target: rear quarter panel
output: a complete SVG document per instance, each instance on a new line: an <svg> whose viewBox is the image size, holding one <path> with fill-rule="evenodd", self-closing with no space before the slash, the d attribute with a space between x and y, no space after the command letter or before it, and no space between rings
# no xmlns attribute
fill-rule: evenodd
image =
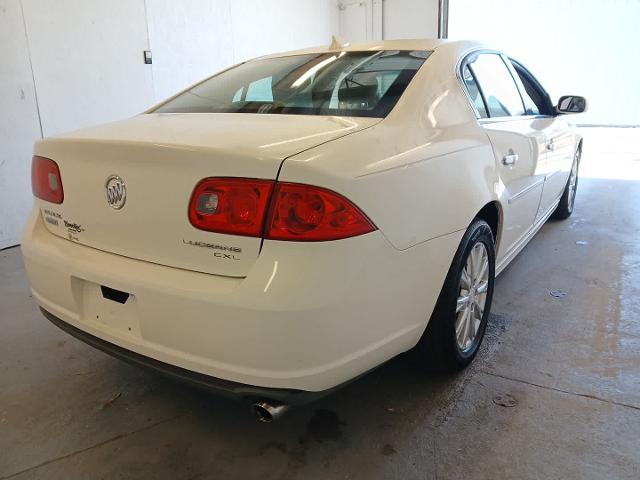
<svg viewBox="0 0 640 480"><path fill-rule="evenodd" d="M279 180L319 185L345 195L364 211L396 249L404 250L427 240L466 228L485 203L495 200L498 182L494 155L488 138L480 126L455 76L455 67L460 53L443 51L439 47L418 72L392 112L381 122L356 134L330 142L287 159L281 169Z"/></svg>
<svg viewBox="0 0 640 480"><path fill-rule="evenodd" d="M440 141L430 142L396 153L397 139L393 131L381 128L362 133L340 152L342 145L334 144L317 154L310 153L285 162L279 180L320 185L345 195L362 209L396 249L403 250L430 239L466 228L481 208L495 198L493 191L495 183L495 162L491 148L480 136L468 135L464 137L444 138L456 134L452 131L442 132ZM319 162L322 157L328 161Z"/></svg>

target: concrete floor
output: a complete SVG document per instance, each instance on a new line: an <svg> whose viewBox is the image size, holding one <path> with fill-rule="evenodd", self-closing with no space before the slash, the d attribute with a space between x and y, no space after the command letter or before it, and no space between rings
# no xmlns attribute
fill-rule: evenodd
<svg viewBox="0 0 640 480"><path fill-rule="evenodd" d="M547 479L640 479L640 131L588 129L586 134L583 170L574 216L563 222L549 222L497 281L492 319L482 351L471 369L453 378L434 377L417 371L406 357L397 358L344 389L316 403L294 410L279 422L267 425L255 423L244 406L208 395L108 357L61 332L42 317L30 297L18 247L0 253L0 478L24 479L44 478L263 479L366 479L389 478L414 479L500 478ZM501 407L499 398L512 398L516 406Z"/></svg>

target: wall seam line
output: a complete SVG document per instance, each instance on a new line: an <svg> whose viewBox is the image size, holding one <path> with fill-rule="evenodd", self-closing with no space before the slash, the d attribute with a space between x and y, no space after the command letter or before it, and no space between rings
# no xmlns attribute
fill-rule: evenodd
<svg viewBox="0 0 640 480"><path fill-rule="evenodd" d="M149 26L149 17L148 13L147 0L143 0L144 7L145 25L146 29L147 41L147 47L151 53L153 59L153 51L150 39ZM154 73L153 60L152 59L152 63L149 65L151 70L151 80L153 96L153 102L154 104L158 102L157 93L155 89L155 82Z"/></svg>
<svg viewBox="0 0 640 480"><path fill-rule="evenodd" d="M22 16L24 33L26 44L30 70L33 85L34 93L34 97L35 101L39 127L40 131L40 138L44 138L42 122L42 118L39 105L39 101L36 82L35 77L31 55L31 51L29 38L27 28L25 13L24 14L23 0L20 0L20 7Z"/></svg>

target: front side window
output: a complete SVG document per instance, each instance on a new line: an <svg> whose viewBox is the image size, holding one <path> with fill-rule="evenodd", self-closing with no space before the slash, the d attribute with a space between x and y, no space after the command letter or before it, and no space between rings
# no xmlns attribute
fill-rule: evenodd
<svg viewBox="0 0 640 480"><path fill-rule="evenodd" d="M538 115L540 111L530 94L528 89L525 86L522 79L509 59L505 58L504 60L506 63L516 83L520 93L522 99L524 103L526 115Z"/></svg>
<svg viewBox="0 0 640 480"><path fill-rule="evenodd" d="M467 64L473 73L482 91L488 112L490 117L520 116L526 114L521 97L515 82L506 65L500 56L496 54L480 54L473 60Z"/></svg>
<svg viewBox="0 0 640 480"><path fill-rule="evenodd" d="M380 51L376 52L348 52L298 55L250 61L228 70L206 80L159 107L153 113L193 113L197 112L228 113L249 113L331 115L384 117L393 108L415 74L432 52L426 51Z"/></svg>
<svg viewBox="0 0 640 480"><path fill-rule="evenodd" d="M535 115L554 115L555 111L548 94L531 73L524 67L511 59L511 63L516 73L516 80L521 82L522 86L521 92L526 105L528 113Z"/></svg>
<svg viewBox="0 0 640 480"><path fill-rule="evenodd" d="M525 105L527 115L540 115L540 109L534 101L531 96L529 92L531 92L525 86L522 81L520 77L516 75L516 80L521 93L521 95Z"/></svg>

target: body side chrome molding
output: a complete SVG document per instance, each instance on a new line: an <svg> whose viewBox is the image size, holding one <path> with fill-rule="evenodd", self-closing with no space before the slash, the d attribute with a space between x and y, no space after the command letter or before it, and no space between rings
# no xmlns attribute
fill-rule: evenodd
<svg viewBox="0 0 640 480"><path fill-rule="evenodd" d="M545 182L545 178L542 178L537 181L511 196L508 200L508 204L512 204L513 203L522 197L527 193L532 190L536 187Z"/></svg>
<svg viewBox="0 0 640 480"><path fill-rule="evenodd" d="M548 180L561 171L562 170L556 169L558 170L555 170L549 174L545 176L545 180Z"/></svg>

